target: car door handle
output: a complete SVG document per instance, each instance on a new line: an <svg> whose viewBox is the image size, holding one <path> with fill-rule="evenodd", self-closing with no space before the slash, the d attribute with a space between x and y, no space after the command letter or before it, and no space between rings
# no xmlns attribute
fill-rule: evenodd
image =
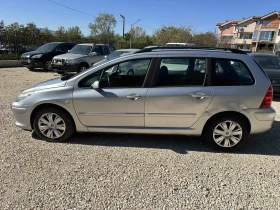
<svg viewBox="0 0 280 210"><path fill-rule="evenodd" d="M190 94L191 96L197 99L203 99L207 97L210 97L200 92L197 93L193 94Z"/></svg>
<svg viewBox="0 0 280 210"><path fill-rule="evenodd" d="M135 100L143 98L141 96L134 94L130 94L132 95L129 95L126 97L132 100Z"/></svg>

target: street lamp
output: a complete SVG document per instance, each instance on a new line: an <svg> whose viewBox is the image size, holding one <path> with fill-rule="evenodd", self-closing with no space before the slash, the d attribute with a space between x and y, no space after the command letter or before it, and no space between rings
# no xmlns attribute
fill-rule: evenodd
<svg viewBox="0 0 280 210"><path fill-rule="evenodd" d="M132 27L140 21L140 19L139 19L133 24L131 24L130 37L130 48L131 50L132 37Z"/></svg>
<svg viewBox="0 0 280 210"><path fill-rule="evenodd" d="M123 20L123 38L124 40L124 36L125 26L125 16L124 16L120 14L120 15Z"/></svg>

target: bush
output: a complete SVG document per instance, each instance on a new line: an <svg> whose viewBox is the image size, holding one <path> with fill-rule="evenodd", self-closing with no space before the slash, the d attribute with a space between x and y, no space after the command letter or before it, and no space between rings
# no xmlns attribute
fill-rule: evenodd
<svg viewBox="0 0 280 210"><path fill-rule="evenodd" d="M18 60L18 59L16 54L0 54L0 60Z"/></svg>

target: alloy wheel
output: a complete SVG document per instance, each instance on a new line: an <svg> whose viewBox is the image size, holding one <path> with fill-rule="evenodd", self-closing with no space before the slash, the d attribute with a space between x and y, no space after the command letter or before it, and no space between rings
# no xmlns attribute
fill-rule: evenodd
<svg viewBox="0 0 280 210"><path fill-rule="evenodd" d="M52 62L51 61L47 61L45 64L45 68L50 71L51 70L52 70L51 64Z"/></svg>

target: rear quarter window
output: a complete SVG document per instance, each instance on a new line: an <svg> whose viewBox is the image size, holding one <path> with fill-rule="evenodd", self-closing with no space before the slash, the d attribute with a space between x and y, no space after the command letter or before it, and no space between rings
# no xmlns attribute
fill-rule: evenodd
<svg viewBox="0 0 280 210"><path fill-rule="evenodd" d="M214 86L235 86L252 85L255 83L254 78L251 72L245 63L239 60L229 59L212 59L211 76L211 85Z"/></svg>

